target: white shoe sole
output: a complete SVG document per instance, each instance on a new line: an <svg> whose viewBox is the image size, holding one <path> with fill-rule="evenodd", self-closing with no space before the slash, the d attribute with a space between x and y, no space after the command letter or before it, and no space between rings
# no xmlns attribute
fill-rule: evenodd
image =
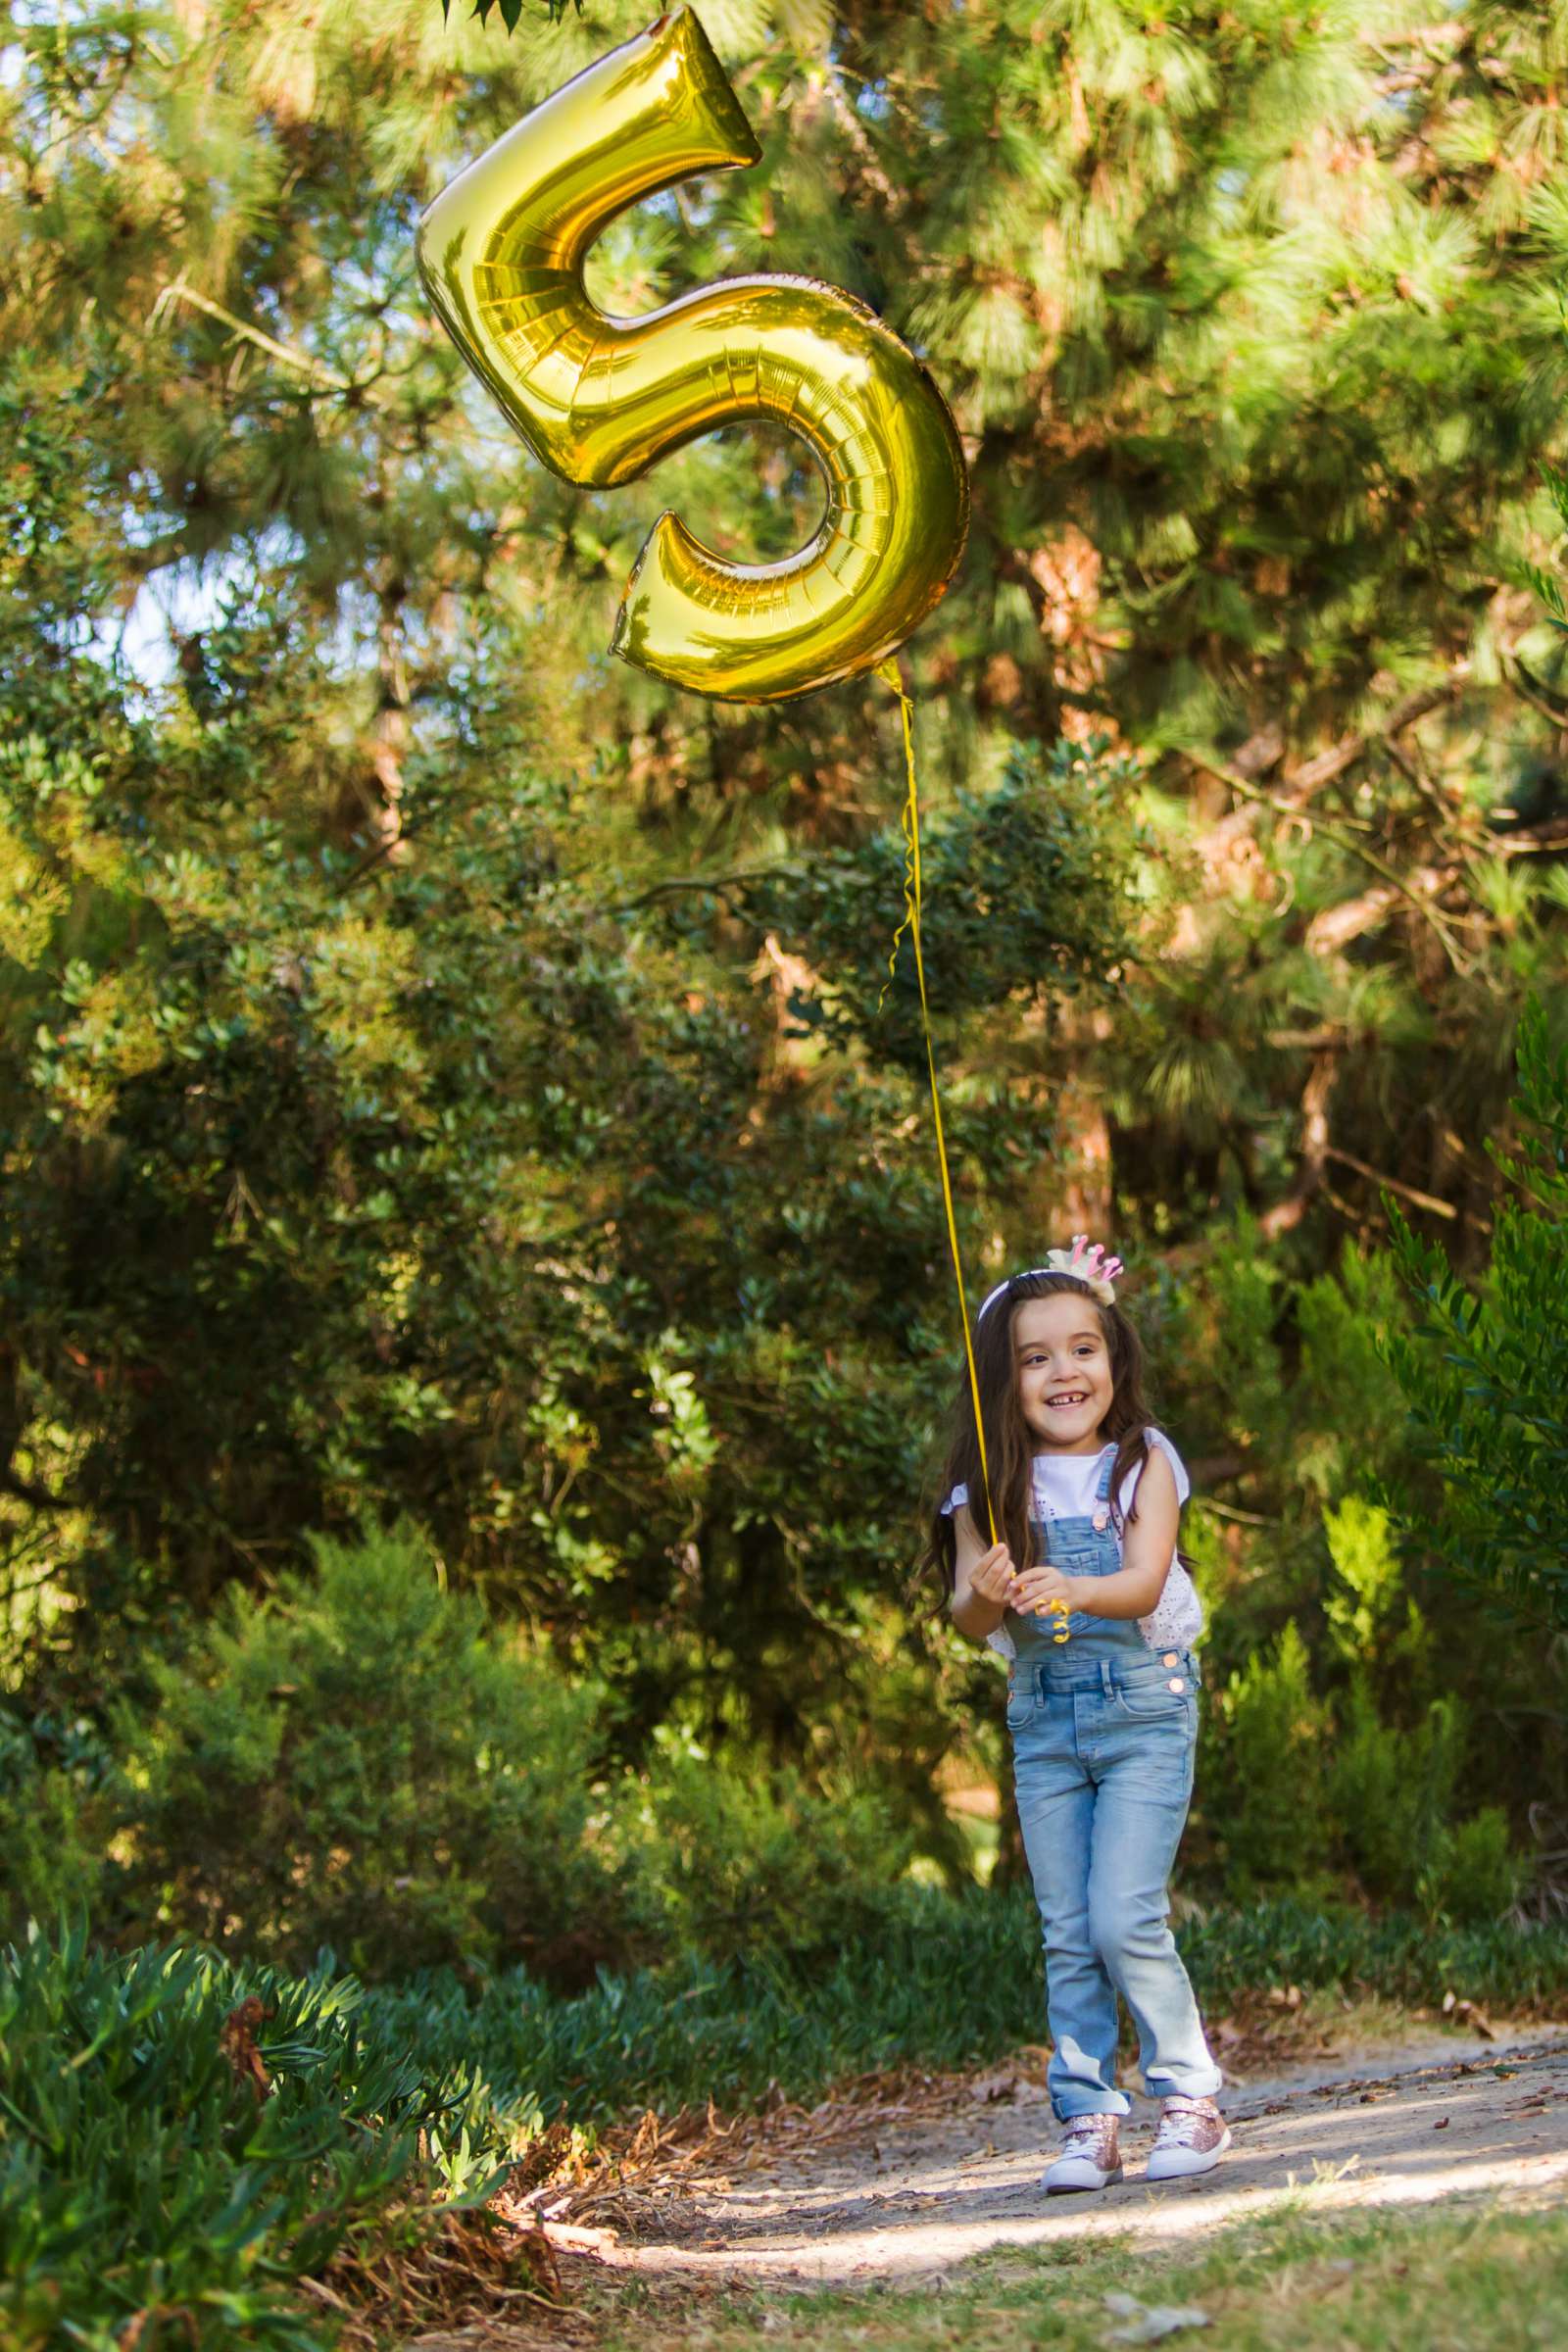
<svg viewBox="0 0 1568 2352"><path fill-rule="evenodd" d="M1084 2159L1073 2158L1059 2161L1045 2174L1042 2184L1049 2195L1099 2190L1119 2183L1123 2178L1123 2168L1119 2163L1113 2170L1103 2171Z"/></svg>
<svg viewBox="0 0 1568 2352"><path fill-rule="evenodd" d="M1218 2143L1210 2150L1203 2152L1178 2148L1151 2153L1146 2170L1146 2179L1153 2181L1199 2176L1214 2168L1231 2143L1231 2134L1228 2127Z"/></svg>

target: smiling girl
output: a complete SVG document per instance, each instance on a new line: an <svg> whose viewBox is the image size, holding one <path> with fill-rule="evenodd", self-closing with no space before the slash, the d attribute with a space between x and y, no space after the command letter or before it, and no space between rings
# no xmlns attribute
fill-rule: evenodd
<svg viewBox="0 0 1568 2352"><path fill-rule="evenodd" d="M998 1542L977 1522L967 1497L985 1491L969 1391L960 1391L933 1542L958 1629L1009 1655L1007 1717L1023 1843L1045 1930L1052 2108L1067 2132L1043 2183L1049 2191L1102 2188L1123 2178L1117 2132L1130 2103L1114 2081L1119 1992L1138 2029L1145 2090L1164 2103L1146 2177L1155 2180L1210 2170L1230 2141L1213 2097L1221 2083L1168 1923L1167 1883L1190 1804L1198 1720L1199 1668L1191 1646L1203 1625L1196 1593L1176 1552L1179 1513L1190 1487L1178 1454L1148 1414L1139 1337L1113 1298L1120 1263L1082 1238L993 1291L976 1317L974 1355Z"/></svg>

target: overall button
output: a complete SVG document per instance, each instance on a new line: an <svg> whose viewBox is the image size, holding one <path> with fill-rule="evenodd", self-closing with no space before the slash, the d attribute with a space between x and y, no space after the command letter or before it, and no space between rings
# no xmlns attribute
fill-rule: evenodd
<svg viewBox="0 0 1568 2352"><path fill-rule="evenodd" d="M1168 1669L1176 1666L1179 1662L1177 1653L1165 1653L1162 1658L1162 1664Z"/></svg>
<svg viewBox="0 0 1568 2352"><path fill-rule="evenodd" d="M1186 1687L1184 1679L1178 1676L1170 1678L1167 1687L1173 1693L1182 1693Z"/></svg>

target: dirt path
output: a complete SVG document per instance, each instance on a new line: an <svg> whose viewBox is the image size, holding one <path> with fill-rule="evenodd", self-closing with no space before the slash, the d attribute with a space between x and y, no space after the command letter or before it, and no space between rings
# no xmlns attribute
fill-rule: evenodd
<svg viewBox="0 0 1568 2352"><path fill-rule="evenodd" d="M1170 2241L1261 2213L1294 2195L1319 2211L1338 2206L1421 2203L1505 2189L1526 2203L1568 2191L1568 2028L1498 2028L1485 2042L1431 2031L1289 2072L1234 2076L1222 2097L1235 2141L1217 2171L1193 2181L1148 2186L1141 2176L1155 2110L1140 2097L1123 2139L1129 2175L1122 2186L1094 2197L1045 2199L1037 2183L1055 2132L1034 2060L939 2088L933 2101L868 2114L862 2128L836 2126L833 2145L813 2152L808 2132L791 2131L784 2145L740 2132L720 2155L668 2180L645 2173L645 2185L611 2204L553 2225L561 2243L623 2273L740 2284L919 2278L997 2246L1109 2234Z"/></svg>

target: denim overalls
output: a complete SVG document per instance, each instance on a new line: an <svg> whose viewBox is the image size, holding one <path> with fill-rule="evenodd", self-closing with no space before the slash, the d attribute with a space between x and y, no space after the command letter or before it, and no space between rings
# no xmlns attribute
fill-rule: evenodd
<svg viewBox="0 0 1568 2352"><path fill-rule="evenodd" d="M1068 1642L1056 1643L1061 1617L1022 1617L1009 1609L1004 1623L1015 1646L1006 1708L1023 1842L1044 1927L1049 2023L1054 2048L1048 2078L1054 2114L1061 2120L1092 2112L1126 2114L1131 2103L1115 2083L1118 1990L1138 2027L1144 2088L1152 2096L1213 2094L1223 2082L1206 2044L1192 1989L1168 1926L1167 1883L1190 1803L1197 1731L1198 1663L1187 1649L1151 1650L1133 1619L1108 1619L1075 1611L1066 1619ZM1112 1574L1121 1566L1110 1489L1117 1447L1104 1448L1092 1516L1030 1519L1036 1557L1078 1579Z"/></svg>

